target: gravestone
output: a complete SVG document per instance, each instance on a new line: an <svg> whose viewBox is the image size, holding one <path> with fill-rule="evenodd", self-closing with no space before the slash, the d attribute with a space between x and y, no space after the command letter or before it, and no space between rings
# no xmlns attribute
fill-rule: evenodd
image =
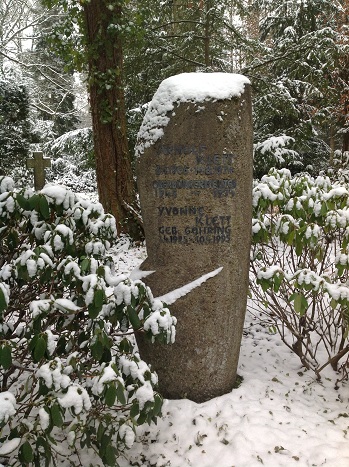
<svg viewBox="0 0 349 467"><path fill-rule="evenodd" d="M34 184L35 190L39 191L44 187L45 183L45 168L51 167L51 160L48 158L44 158L42 152L33 152L33 159L27 159L26 163L28 169L34 169Z"/></svg>
<svg viewBox="0 0 349 467"><path fill-rule="evenodd" d="M248 79L240 75L216 73L189 73L175 76L162 82L150 105L139 132L137 150L137 178L146 239L147 257L140 269L154 272L144 280L151 288L154 296L161 296L194 280L209 272L222 268L220 272L170 306L171 312L178 320L175 344L170 345L146 342L143 338L137 339L141 355L159 375L159 390L166 398L188 398L197 402L202 402L231 391L235 383L247 298L252 209L252 124L250 87Z"/></svg>

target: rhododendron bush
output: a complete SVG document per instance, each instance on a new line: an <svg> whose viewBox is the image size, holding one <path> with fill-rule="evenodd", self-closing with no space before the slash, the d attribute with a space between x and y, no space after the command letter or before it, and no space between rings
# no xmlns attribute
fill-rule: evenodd
<svg viewBox="0 0 349 467"><path fill-rule="evenodd" d="M133 445L135 426L155 421L161 410L162 398L155 390L157 377L134 349L134 332L143 332L150 340L159 339L163 342L174 342L176 320L160 300L155 300L148 287L138 280L132 280L129 274L120 274L107 252L116 239L115 219L104 212L102 206L80 198L65 188L49 185L37 193L31 190L15 190L12 179L0 176L0 363L1 375L0 414L0 462L16 465L57 465L57 460L72 458L71 465L80 465L79 452L89 450L99 459L101 465L117 465L117 458L125 448Z"/></svg>
<svg viewBox="0 0 349 467"><path fill-rule="evenodd" d="M252 291L252 301L255 310L264 315L272 330L279 333L285 344L298 355L303 365L308 369L314 371L319 378L323 370L329 365L336 371L342 370L339 379L348 376L348 367L349 343L348 339L349 323L349 189L345 182L332 182L326 175L314 178L305 173L292 177L288 170L273 170L254 184L253 193L254 216L253 223L253 243L251 255L251 270L250 283Z"/></svg>

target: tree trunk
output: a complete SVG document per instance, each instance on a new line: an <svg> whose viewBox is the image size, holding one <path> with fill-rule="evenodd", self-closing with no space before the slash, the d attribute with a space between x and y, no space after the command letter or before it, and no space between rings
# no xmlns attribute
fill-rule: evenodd
<svg viewBox="0 0 349 467"><path fill-rule="evenodd" d="M139 238L141 229L135 213L136 200L135 189L130 157L128 149L123 81L123 64L122 41L117 26L121 22L122 7L113 4L113 11L106 6L111 3L104 0L91 0L83 3L86 34L89 77L89 90L92 118L98 192L100 201L106 211L111 213L115 216L119 233L128 233L134 238Z"/></svg>

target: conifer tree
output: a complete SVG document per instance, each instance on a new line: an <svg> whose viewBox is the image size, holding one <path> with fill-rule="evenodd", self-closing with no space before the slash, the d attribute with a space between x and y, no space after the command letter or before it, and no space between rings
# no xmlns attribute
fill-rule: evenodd
<svg viewBox="0 0 349 467"><path fill-rule="evenodd" d="M17 77L9 72L4 75L0 76L0 169L3 174L9 174L17 165L25 166L25 160L29 153L29 145L32 139L29 117L29 99L28 92L25 86L19 83Z"/></svg>
<svg viewBox="0 0 349 467"><path fill-rule="evenodd" d="M249 59L246 70L253 80L255 91L255 129L259 150L256 154L256 164L257 174L261 175L272 165L286 166L294 164L294 169L299 171L310 166L315 170L325 167L330 158L330 137L328 129L337 119L332 111L334 103L338 98L338 80L334 79L335 71L345 54L344 48L340 46L340 33L337 26L337 20L341 7L340 2L331 0L285 1L268 2L263 0L257 0L253 5L258 11L261 19L259 40L256 44L254 56ZM272 138L285 136L293 143L290 150L280 151L279 161L274 157L268 158L268 148L273 149Z"/></svg>

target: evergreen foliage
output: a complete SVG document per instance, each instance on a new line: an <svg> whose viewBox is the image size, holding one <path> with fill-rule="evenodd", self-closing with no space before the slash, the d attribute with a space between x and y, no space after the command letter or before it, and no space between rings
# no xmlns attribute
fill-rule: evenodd
<svg viewBox="0 0 349 467"><path fill-rule="evenodd" d="M25 160L28 156L32 136L29 115L29 98L27 88L18 82L14 75L9 73L0 76L0 154L1 170L9 172L17 166L25 167Z"/></svg>
<svg viewBox="0 0 349 467"><path fill-rule="evenodd" d="M334 143L331 139L338 131L338 116L335 109L339 102L344 83L335 78L342 58L347 54L347 48L342 44L343 35L338 26L338 20L341 9L340 2L313 0L297 2L292 0L286 2L282 1L270 2L256 0L255 6L260 17L260 36L254 49L254 57L250 58L246 69L253 79L255 94L254 106L256 142L261 143L273 137L287 136L293 138L293 149L299 155L293 160L299 164L292 168L290 159L285 157L283 161L274 161L265 157L257 150L256 157L256 173L258 177L274 165L288 167L298 172L300 163L304 169L311 168L315 173L324 168L329 164ZM328 129L333 126L332 136Z"/></svg>
<svg viewBox="0 0 349 467"><path fill-rule="evenodd" d="M96 193L96 179L93 146L92 129L87 128L70 131L66 133L53 141L46 144L45 149L46 155L52 159L52 164L51 169L47 174L47 181L59 185L63 185L77 192L86 193Z"/></svg>
<svg viewBox="0 0 349 467"><path fill-rule="evenodd" d="M293 177L288 169L277 170L273 169L259 181L256 181L253 190L253 242L251 254L251 280L252 298L255 308L269 326L272 332L278 332L282 340L299 358L304 367L315 372L318 378L326 367L330 365L336 371L341 370L343 379L348 377L349 347L348 335L349 329L349 290L348 283L349 261L349 211L349 188L346 182L332 182L328 177L322 176L314 178L304 173Z"/></svg>
<svg viewBox="0 0 349 467"><path fill-rule="evenodd" d="M146 109L146 104L150 102L154 93L163 79L184 72L207 71L234 71L234 55L232 51L236 49L242 40L241 28L232 21L233 16L241 9L241 1L233 3L227 0L214 1L210 0L200 1L167 1L159 2L152 0L133 0L125 9L125 15L133 26L125 36L124 44L125 88L126 106L128 110L129 136L130 148L133 153L136 136Z"/></svg>
<svg viewBox="0 0 349 467"><path fill-rule="evenodd" d="M115 466L122 450L133 446L135 426L154 421L161 411L162 399L154 390L158 378L134 350L134 332L141 332L152 341L173 342L176 321L160 300L155 300L149 289L139 280L133 281L128 275L115 272L116 266L107 254L109 248L116 240L115 219L104 211L101 205L80 198L63 187L48 186L38 193L28 190L16 191L10 177L0 177L0 364L1 368L0 421L1 462L9 462L12 466L35 465L56 465L63 457L71 460L71 465L82 465L79 454L83 450L94 456L96 464ZM69 448L69 452L59 449L63 441Z"/></svg>

